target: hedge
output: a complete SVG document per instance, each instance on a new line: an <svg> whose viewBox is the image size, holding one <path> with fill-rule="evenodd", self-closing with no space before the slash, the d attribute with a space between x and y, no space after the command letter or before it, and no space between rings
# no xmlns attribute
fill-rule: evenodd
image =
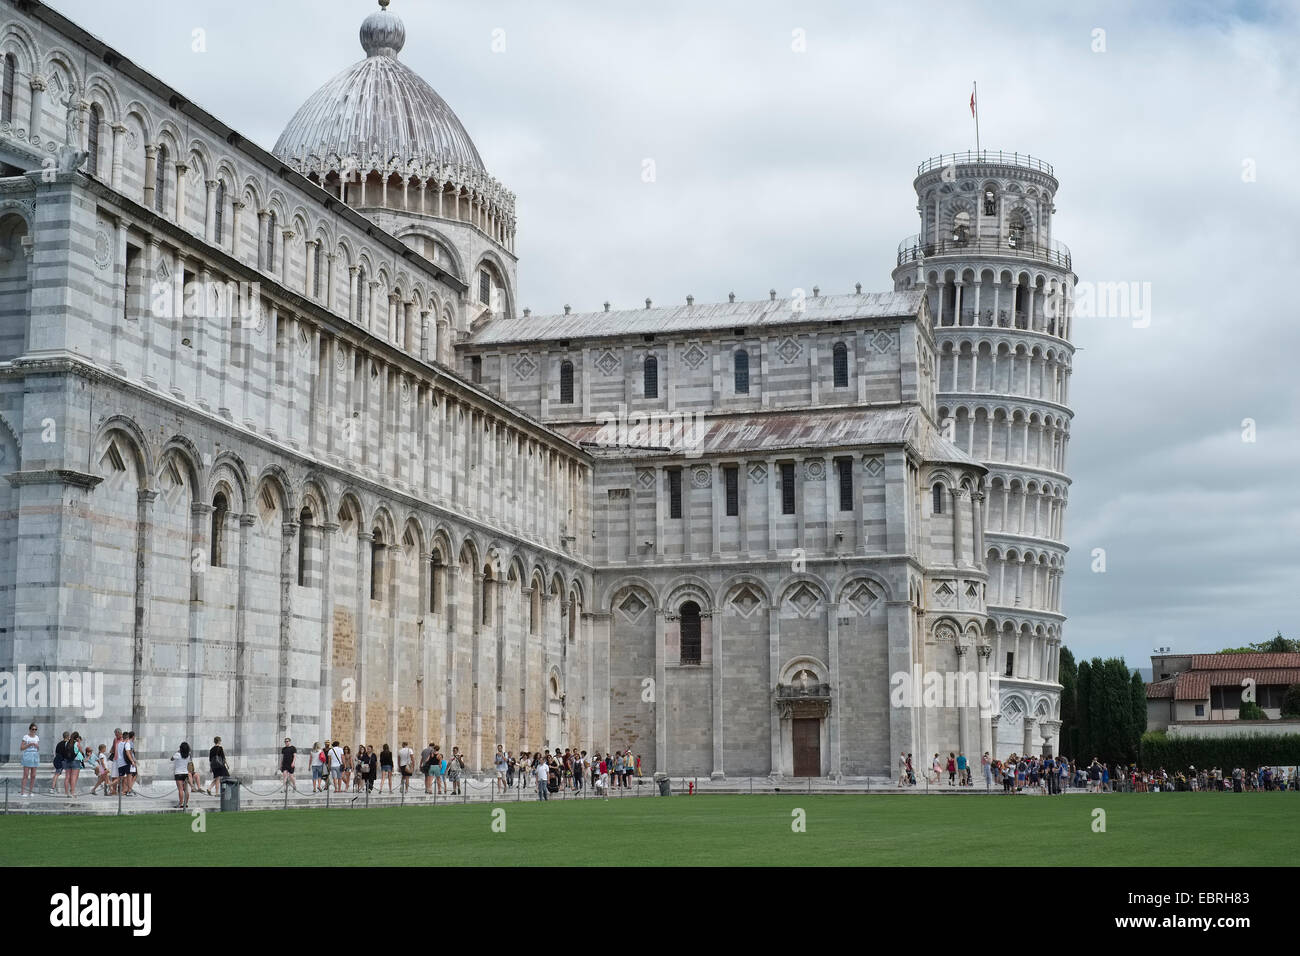
<svg viewBox="0 0 1300 956"><path fill-rule="evenodd" d="M1262 766L1300 766L1300 734L1275 735L1271 736L1246 734L1212 738L1167 735L1164 731L1153 731L1143 734L1140 744L1140 765L1146 769L1186 770L1190 765L1202 769L1218 768L1227 772L1236 767L1251 768Z"/></svg>

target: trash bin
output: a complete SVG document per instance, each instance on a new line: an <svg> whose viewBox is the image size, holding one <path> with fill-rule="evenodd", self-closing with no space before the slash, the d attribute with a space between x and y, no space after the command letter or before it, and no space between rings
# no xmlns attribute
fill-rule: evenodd
<svg viewBox="0 0 1300 956"><path fill-rule="evenodd" d="M225 776L221 781L220 800L220 812L239 811L240 807L240 786L239 781Z"/></svg>
<svg viewBox="0 0 1300 956"><path fill-rule="evenodd" d="M671 791L670 780L666 774L656 774L655 779L658 784L660 796L671 796Z"/></svg>

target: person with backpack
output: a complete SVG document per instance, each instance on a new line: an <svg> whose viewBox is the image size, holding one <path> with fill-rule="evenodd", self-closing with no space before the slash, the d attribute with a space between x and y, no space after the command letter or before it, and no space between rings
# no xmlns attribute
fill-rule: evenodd
<svg viewBox="0 0 1300 956"><path fill-rule="evenodd" d="M216 788L220 792L221 781L229 776L229 772L220 736L215 736L213 745L210 749L209 756L210 773L212 778L207 793L212 796L211 789Z"/></svg>
<svg viewBox="0 0 1300 956"><path fill-rule="evenodd" d="M55 744L53 759L53 775L49 788L49 793L54 794L58 793L58 785L60 778L64 773L66 764L69 758L68 749L68 742L71 735L71 731L64 731L61 740Z"/></svg>
<svg viewBox="0 0 1300 956"><path fill-rule="evenodd" d="M333 782L335 792L341 792L343 771L343 751L338 740L334 740L328 751L328 762L330 777Z"/></svg>
<svg viewBox="0 0 1300 956"><path fill-rule="evenodd" d="M420 772L424 777L425 794L432 794L433 769L432 764L432 760L436 750L436 745L431 742L421 751L420 758Z"/></svg>

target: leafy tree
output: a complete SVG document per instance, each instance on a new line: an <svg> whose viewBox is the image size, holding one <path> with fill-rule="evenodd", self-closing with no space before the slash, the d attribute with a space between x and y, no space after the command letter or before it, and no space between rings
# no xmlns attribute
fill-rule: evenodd
<svg viewBox="0 0 1300 956"><path fill-rule="evenodd" d="M1091 760L1093 748L1091 728L1091 699L1092 667L1090 661L1084 660L1079 662L1077 669L1075 704L1077 727L1077 750L1075 756L1076 761L1085 764Z"/></svg>
<svg viewBox="0 0 1300 956"><path fill-rule="evenodd" d="M1287 639L1279 631L1273 639L1263 642L1251 644L1244 647L1228 648L1218 653L1300 653L1300 639Z"/></svg>
<svg viewBox="0 0 1300 956"><path fill-rule="evenodd" d="M1281 710L1281 716L1284 718L1300 718L1300 684L1292 684L1288 688L1284 695Z"/></svg>
<svg viewBox="0 0 1300 956"><path fill-rule="evenodd" d="M1135 761L1138 757L1141 737L1146 732L1148 719L1148 709L1146 697L1146 685L1140 673L1134 672L1131 677L1130 687L1132 711L1130 733L1131 759Z"/></svg>
<svg viewBox="0 0 1300 956"><path fill-rule="evenodd" d="M1060 649L1058 679L1062 686L1061 697L1061 719L1060 744L1063 755L1079 759L1079 731L1076 700L1078 679L1078 667L1071 651L1063 645Z"/></svg>

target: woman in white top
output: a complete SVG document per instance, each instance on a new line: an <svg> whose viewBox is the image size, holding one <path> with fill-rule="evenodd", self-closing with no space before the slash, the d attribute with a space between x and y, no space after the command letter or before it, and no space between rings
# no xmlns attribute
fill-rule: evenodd
<svg viewBox="0 0 1300 956"><path fill-rule="evenodd" d="M190 791L189 782L189 764L191 752L188 742L182 742L178 751L173 756L173 773L178 792L178 809L187 809Z"/></svg>
<svg viewBox="0 0 1300 956"><path fill-rule="evenodd" d="M22 773L20 784L20 797L26 789L27 796L34 795L36 771L39 766L39 737L37 733L37 724L31 723L28 729L28 733L22 737L20 746Z"/></svg>

